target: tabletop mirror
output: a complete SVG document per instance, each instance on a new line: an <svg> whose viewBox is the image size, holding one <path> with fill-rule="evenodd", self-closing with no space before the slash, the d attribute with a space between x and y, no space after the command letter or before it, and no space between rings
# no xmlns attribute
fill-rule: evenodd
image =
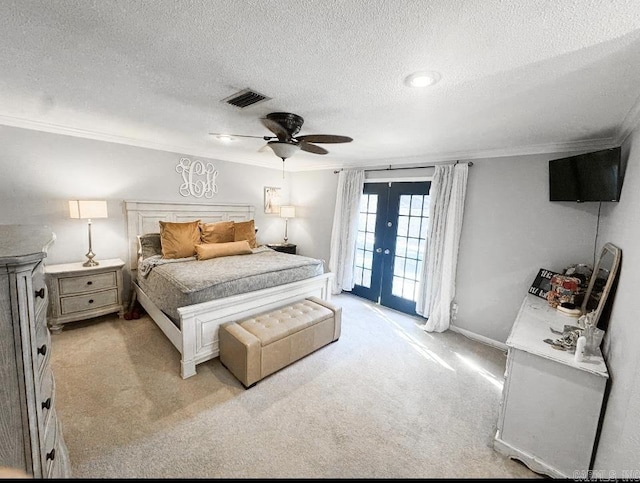
<svg viewBox="0 0 640 483"><path fill-rule="evenodd" d="M595 311L595 326L600 328L600 318L618 271L621 259L621 249L610 243L606 243L603 247L599 258L594 268L581 308L583 314Z"/></svg>

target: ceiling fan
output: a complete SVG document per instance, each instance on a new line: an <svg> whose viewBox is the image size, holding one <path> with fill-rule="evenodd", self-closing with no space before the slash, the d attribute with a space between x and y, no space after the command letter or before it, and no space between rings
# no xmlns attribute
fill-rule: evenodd
<svg viewBox="0 0 640 483"><path fill-rule="evenodd" d="M352 137L324 134L316 134L297 136L305 120L300 116L292 113L280 112L275 112L266 115L266 117L260 119L263 125L272 132L276 136L255 136L217 133L209 133L210 135L236 137L260 138L265 140L274 153L283 160L283 170L284 168L284 161L300 150L315 154L325 155L329 152L324 148L314 143L345 143L353 141Z"/></svg>

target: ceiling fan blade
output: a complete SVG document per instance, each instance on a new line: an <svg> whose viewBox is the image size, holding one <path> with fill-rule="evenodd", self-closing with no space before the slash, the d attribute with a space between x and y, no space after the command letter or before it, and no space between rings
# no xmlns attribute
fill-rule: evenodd
<svg viewBox="0 0 640 483"><path fill-rule="evenodd" d="M209 135L216 136L227 136L232 138L235 137L256 138L267 140L272 139L272 137L264 136L241 135L237 134L217 133L208 133Z"/></svg>
<svg viewBox="0 0 640 483"><path fill-rule="evenodd" d="M328 154L327 150L319 146L310 143L303 140L299 142L299 145L301 150L316 154L322 154L320 155Z"/></svg>
<svg viewBox="0 0 640 483"><path fill-rule="evenodd" d="M311 135L307 135L299 136L295 138L299 141L303 141L317 143L344 143L353 141L352 137L334 135L318 134L313 134Z"/></svg>
<svg viewBox="0 0 640 483"><path fill-rule="evenodd" d="M282 125L275 121L271 119L265 118L260 118L263 125L277 136L279 140L283 141L287 141L291 138L288 132Z"/></svg>

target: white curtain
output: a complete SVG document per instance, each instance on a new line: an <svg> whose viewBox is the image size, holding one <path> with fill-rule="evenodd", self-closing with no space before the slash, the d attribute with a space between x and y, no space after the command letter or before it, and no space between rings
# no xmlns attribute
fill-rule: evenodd
<svg viewBox="0 0 640 483"><path fill-rule="evenodd" d="M428 318L423 330L431 332L442 332L450 328L451 306L455 296L457 259L463 216L468 173L468 164L462 163L453 165L437 165L430 190L430 217L426 247L422 257L424 261L421 276L421 284L416 305L416 313Z"/></svg>
<svg viewBox="0 0 640 483"><path fill-rule="evenodd" d="M364 186L365 175L364 170L344 170L339 173L337 196L331 238L329 270L334 273L332 289L332 294L339 294L342 290L349 291L354 287L353 277L357 234L359 217L359 208Z"/></svg>

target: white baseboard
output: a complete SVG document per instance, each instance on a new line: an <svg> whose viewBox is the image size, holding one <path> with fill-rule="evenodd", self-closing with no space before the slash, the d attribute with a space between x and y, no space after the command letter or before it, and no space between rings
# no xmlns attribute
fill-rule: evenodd
<svg viewBox="0 0 640 483"><path fill-rule="evenodd" d="M449 329L457 333L459 333L471 339L497 348L506 352L508 348L506 344L475 333L458 327L450 324Z"/></svg>

